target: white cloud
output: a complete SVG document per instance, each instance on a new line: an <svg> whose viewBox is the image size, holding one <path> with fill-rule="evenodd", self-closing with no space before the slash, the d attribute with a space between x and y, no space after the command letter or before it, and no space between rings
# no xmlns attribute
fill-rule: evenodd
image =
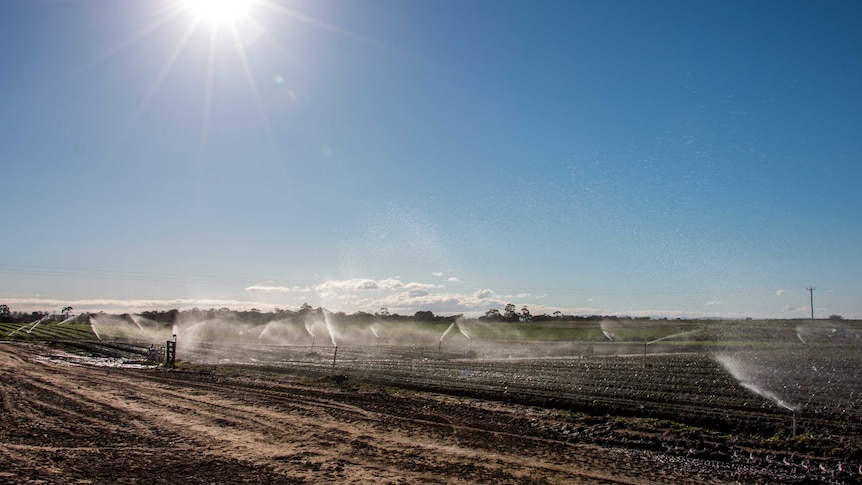
<svg viewBox="0 0 862 485"><path fill-rule="evenodd" d="M411 289L430 289L441 288L444 286L437 286L439 285L420 283L413 282L403 285L404 288Z"/></svg>
<svg viewBox="0 0 862 485"><path fill-rule="evenodd" d="M244 288L247 293L316 293L323 300L349 300L357 297L356 291L381 292L406 290L426 293L444 286L427 283L413 282L404 283L400 278L390 278L378 280L367 278L356 278L345 280L329 280L314 286L296 287L261 285L255 285Z"/></svg>
<svg viewBox="0 0 862 485"><path fill-rule="evenodd" d="M329 293L341 291L372 290L379 290L388 291L404 289L433 289L439 287L433 284L413 282L405 283L396 278L391 278L378 280L363 278L355 278L347 280L329 280L314 287L315 290L321 293Z"/></svg>
<svg viewBox="0 0 862 485"><path fill-rule="evenodd" d="M330 291L347 290L375 290L380 288L380 284L376 281L372 279L355 278L348 280L329 280L314 287L314 289L322 293Z"/></svg>
<svg viewBox="0 0 862 485"><path fill-rule="evenodd" d="M283 293L287 293L293 291L298 291L298 288L292 288L280 286L271 286L255 285L244 288L246 292Z"/></svg>
<svg viewBox="0 0 862 485"><path fill-rule="evenodd" d="M725 305L728 303L725 301L716 300L712 300L705 303L706 306L716 306Z"/></svg>
<svg viewBox="0 0 862 485"><path fill-rule="evenodd" d="M372 299L356 302L366 308L386 307L395 312L408 314L420 310L428 310L436 312L455 313L477 312L487 310L488 300L472 297L474 296L449 293L432 293L420 290L412 290L405 292L396 293L377 299Z"/></svg>
<svg viewBox="0 0 862 485"><path fill-rule="evenodd" d="M446 280L449 282L461 282L459 281L461 280L456 277L451 277Z"/></svg>
<svg viewBox="0 0 862 485"><path fill-rule="evenodd" d="M444 276L443 275L443 273L441 272L433 272L432 275L438 277Z"/></svg>
<svg viewBox="0 0 862 485"><path fill-rule="evenodd" d="M780 289L779 289L775 291L776 296L780 296L784 295L785 291L786 290Z"/></svg>

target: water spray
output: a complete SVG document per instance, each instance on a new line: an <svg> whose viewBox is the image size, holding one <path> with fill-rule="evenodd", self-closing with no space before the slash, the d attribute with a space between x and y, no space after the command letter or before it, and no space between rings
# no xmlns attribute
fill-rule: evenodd
<svg viewBox="0 0 862 485"><path fill-rule="evenodd" d="M808 330L801 325L798 325L795 330L796 331L796 335L800 342L805 345L807 346L808 344L803 335Z"/></svg>
<svg viewBox="0 0 862 485"><path fill-rule="evenodd" d="M450 325L444 332L441 336L438 343L438 357L441 352L442 350L442 344L443 340L450 331L455 327L456 323L452 322Z"/></svg>
<svg viewBox="0 0 862 485"><path fill-rule="evenodd" d="M146 333L146 332L143 327L142 327L138 321L138 320L135 315L130 315L131 320L132 320L141 332Z"/></svg>
<svg viewBox="0 0 862 485"><path fill-rule="evenodd" d="M691 335L703 331L700 329L694 329L696 330L691 330L669 335L647 342L645 345L650 345L664 340Z"/></svg>
<svg viewBox="0 0 862 485"><path fill-rule="evenodd" d="M613 328L619 327L619 324L613 321L605 319L599 323L602 333L609 341L614 342L614 334L612 331Z"/></svg>
<svg viewBox="0 0 862 485"><path fill-rule="evenodd" d="M98 340L102 340L100 336L95 327L93 318L91 318L90 321L90 326L91 330Z"/></svg>
<svg viewBox="0 0 862 485"><path fill-rule="evenodd" d="M329 318L328 314L324 309L324 320L325 326L330 337L331 344L337 348L337 344L335 338L334 339L334 334Z"/></svg>
<svg viewBox="0 0 862 485"><path fill-rule="evenodd" d="M439 339L441 343L442 341L451 330L455 327L456 323L454 321L444 332Z"/></svg>
<svg viewBox="0 0 862 485"><path fill-rule="evenodd" d="M727 355L716 355L715 360L721 364L724 369L728 371L741 386L754 393L772 401L779 406L786 409L792 413L792 434L796 437L796 414L799 406L793 405L785 401L774 393L755 384L751 381L742 368L739 361Z"/></svg>
<svg viewBox="0 0 862 485"><path fill-rule="evenodd" d="M307 321L306 320L303 324L304 327L307 332L312 338L310 351L314 352L313 351L315 344L315 336L312 330Z"/></svg>
<svg viewBox="0 0 862 485"><path fill-rule="evenodd" d="M645 369L646 365L647 346L661 341L679 337L691 335L703 331L700 329L696 329L694 330L680 332L655 339L651 341L644 343L643 358L643 366Z"/></svg>
<svg viewBox="0 0 862 485"><path fill-rule="evenodd" d="M456 322L456 325L460 333L469 340L472 340L470 336L465 332L461 325L458 325Z"/></svg>

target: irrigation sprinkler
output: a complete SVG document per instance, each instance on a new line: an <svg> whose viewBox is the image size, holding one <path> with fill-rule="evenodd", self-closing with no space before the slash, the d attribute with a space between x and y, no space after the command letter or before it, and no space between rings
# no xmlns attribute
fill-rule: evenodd
<svg viewBox="0 0 862 485"><path fill-rule="evenodd" d="M338 349L338 348L337 344L334 348L334 351L332 365L332 375L334 375L335 370L337 353Z"/></svg>

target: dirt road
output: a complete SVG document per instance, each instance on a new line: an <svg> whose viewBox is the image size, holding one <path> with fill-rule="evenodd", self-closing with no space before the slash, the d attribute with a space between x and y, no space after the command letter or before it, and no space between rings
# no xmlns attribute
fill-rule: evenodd
<svg viewBox="0 0 862 485"><path fill-rule="evenodd" d="M805 479L753 462L750 466L732 457L703 459L679 456L625 445L625 441L641 439L642 444L667 435L667 431L616 433L620 446L598 444L588 436L613 424L602 418L583 418L573 427L570 413L462 398L364 386L239 373L203 371L133 370L74 365L46 357L51 350L40 345L0 343L0 394L3 398L0 419L0 483L541 483L712 483L794 481Z"/></svg>

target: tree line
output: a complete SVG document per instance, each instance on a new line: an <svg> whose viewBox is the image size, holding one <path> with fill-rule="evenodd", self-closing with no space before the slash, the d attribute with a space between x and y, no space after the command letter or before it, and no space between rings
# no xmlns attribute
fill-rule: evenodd
<svg viewBox="0 0 862 485"><path fill-rule="evenodd" d="M185 320L202 321L220 318L258 324L265 324L272 320L287 319L298 319L302 320L313 317L323 318L324 311L332 321L347 323L367 323L383 320L434 323L450 323L465 317L461 314L442 316L427 310L417 311L411 315L402 315L395 313L384 307L373 313L359 311L349 314L339 311L333 312L304 303L296 310L292 310L276 307L272 312L263 312L259 309L253 308L245 311L235 310L226 307L205 309L194 308L185 310L178 309L145 311L139 314L143 317L166 325ZM564 314L558 310L550 314L533 315L526 305L518 309L515 304L509 303L502 309L492 308L476 319L486 322L538 322L558 320L599 320L604 318L646 320L651 320L650 316L637 318L602 315L576 316ZM58 312L38 311L29 312L12 311L7 304L0 304L0 323L31 323L52 315L59 320L66 319L72 314L73 308L69 305Z"/></svg>

